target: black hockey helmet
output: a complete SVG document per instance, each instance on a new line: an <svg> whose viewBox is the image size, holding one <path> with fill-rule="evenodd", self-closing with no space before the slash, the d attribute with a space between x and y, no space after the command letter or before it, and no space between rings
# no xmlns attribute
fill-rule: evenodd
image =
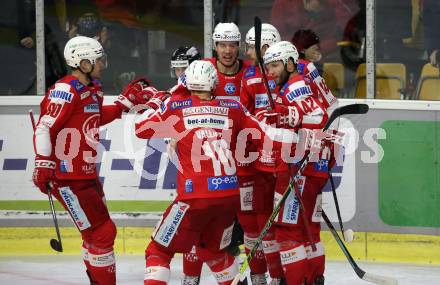
<svg viewBox="0 0 440 285"><path fill-rule="evenodd" d="M175 72L175 68L187 68L192 61L201 59L201 56L199 52L196 47L192 46L191 47L185 46L186 47L181 46L174 51L171 57L171 77L174 78L176 77Z"/></svg>

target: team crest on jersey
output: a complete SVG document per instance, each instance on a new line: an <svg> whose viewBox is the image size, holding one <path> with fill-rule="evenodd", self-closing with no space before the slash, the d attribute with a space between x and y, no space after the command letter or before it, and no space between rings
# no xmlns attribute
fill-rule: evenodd
<svg viewBox="0 0 440 285"><path fill-rule="evenodd" d="M224 88L225 92L230 95L231 94L235 93L236 89L236 86L232 83L230 82L226 84Z"/></svg>
<svg viewBox="0 0 440 285"><path fill-rule="evenodd" d="M233 108L239 109L237 108L239 108L239 104L236 102L220 100L219 99L218 106L222 107Z"/></svg>
<svg viewBox="0 0 440 285"><path fill-rule="evenodd" d="M268 82L269 88L271 91L275 90L276 86L276 82L273 80L269 80Z"/></svg>
<svg viewBox="0 0 440 285"><path fill-rule="evenodd" d="M175 101L171 102L170 107L171 110L184 108L192 106L192 99L189 99L185 100Z"/></svg>
<svg viewBox="0 0 440 285"><path fill-rule="evenodd" d="M245 79L252 77L256 75L256 68L255 66L251 66L247 68L244 76Z"/></svg>

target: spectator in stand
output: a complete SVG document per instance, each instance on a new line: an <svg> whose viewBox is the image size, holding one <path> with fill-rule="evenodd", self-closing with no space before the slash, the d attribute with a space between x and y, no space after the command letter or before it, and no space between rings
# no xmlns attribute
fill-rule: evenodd
<svg viewBox="0 0 440 285"><path fill-rule="evenodd" d="M430 63L434 66L439 66L439 62L440 38L440 16L440 1L436 0L424 0L423 5L423 22L424 30L425 46L428 53Z"/></svg>
<svg viewBox="0 0 440 285"><path fill-rule="evenodd" d="M275 0L272 8L271 19L272 24L277 27L280 32L282 39L290 39L292 35L292 31L296 31L300 29L311 29L318 35L321 41L320 44L323 57L334 56L337 49L337 42L341 37L344 28L347 22L357 11L356 0Z"/></svg>
<svg viewBox="0 0 440 285"><path fill-rule="evenodd" d="M110 46L110 42L108 38L108 32L107 27L104 26L101 21L95 13L88 12L84 14L78 18L75 24L72 24L68 32L69 38L72 38L76 36L85 36L93 38L99 41L103 47L108 49Z"/></svg>
<svg viewBox="0 0 440 285"><path fill-rule="evenodd" d="M299 58L305 59L312 62L316 64L318 62L322 59L322 55L320 47L320 40L316 33L311 30L298 30L294 35L291 41L297 49L299 53Z"/></svg>

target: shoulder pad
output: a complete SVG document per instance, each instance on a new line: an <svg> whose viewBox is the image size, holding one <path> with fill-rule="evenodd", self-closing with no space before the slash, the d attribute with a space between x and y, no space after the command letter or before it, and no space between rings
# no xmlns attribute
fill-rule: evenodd
<svg viewBox="0 0 440 285"><path fill-rule="evenodd" d="M57 82L52 89L49 90L48 99L58 101L64 101L70 103L71 103L73 99L74 93L71 92L71 87L73 86L69 84L64 82Z"/></svg>
<svg viewBox="0 0 440 285"><path fill-rule="evenodd" d="M78 79L73 79L75 80L71 80L69 83L77 93L79 93L83 91L85 87L86 86L82 84Z"/></svg>
<svg viewBox="0 0 440 285"><path fill-rule="evenodd" d="M304 80L299 80L290 84L287 90L287 91L286 97L290 103L298 98L299 98L313 95L312 91L309 85L308 86Z"/></svg>
<svg viewBox="0 0 440 285"><path fill-rule="evenodd" d="M305 68L306 67L304 63L303 62L299 62L297 65L298 72L301 74L304 74Z"/></svg>
<svg viewBox="0 0 440 285"><path fill-rule="evenodd" d="M284 96L288 86L289 86L287 81L280 90L279 93L280 96Z"/></svg>

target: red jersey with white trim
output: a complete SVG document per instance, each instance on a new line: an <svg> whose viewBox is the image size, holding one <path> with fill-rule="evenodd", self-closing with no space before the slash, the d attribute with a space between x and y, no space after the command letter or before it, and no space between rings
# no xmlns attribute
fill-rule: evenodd
<svg viewBox="0 0 440 285"><path fill-rule="evenodd" d="M295 106L301 110L302 116L299 128L314 129L322 129L325 125L328 119L328 115L326 109L323 104L319 101L316 89L312 89L311 85L307 84L307 80L303 75L299 74L289 79L287 83L284 85L280 91L280 96L283 100L283 104L287 106ZM315 159L315 162L311 161L305 169L302 175L309 176L317 176L326 178L328 175L328 170L331 152L327 145L321 149L319 156L318 154L319 159ZM294 169L300 165L300 161L292 168Z"/></svg>
<svg viewBox="0 0 440 285"><path fill-rule="evenodd" d="M327 109L331 106L337 102L337 99L332 93L325 82L324 78L322 77L317 69L313 63L304 59L299 59L297 67L299 73L303 75L307 83L310 85L313 90L313 94L317 97L323 106Z"/></svg>
<svg viewBox="0 0 440 285"><path fill-rule="evenodd" d="M295 142L297 138L293 131L275 129L260 123L238 102L228 99L201 100L195 96L172 96L169 102L157 111L153 113L143 113L140 122L136 124L136 135L141 138L147 139L155 137L170 137L175 139L177 143L177 153L182 167L177 176L177 189L178 199L185 199L225 197L239 194L239 182L237 176L236 158L245 155L243 145L236 142L248 137L249 131L255 135L251 137L252 142L258 145L261 138L267 135L270 139L287 142Z"/></svg>
<svg viewBox="0 0 440 285"><path fill-rule="evenodd" d="M254 115L270 106L269 100L267 94L266 88L263 81L263 76L259 67L251 66L245 70L241 85L240 98L241 103ZM284 171L288 169L287 165L281 158L281 150L273 148L271 151L264 150L262 147L258 149L259 155L258 159L254 162L253 166L257 169L268 172ZM278 95L278 89L274 80L270 77L268 77L268 83L274 103L282 103L281 99Z"/></svg>
<svg viewBox="0 0 440 285"><path fill-rule="evenodd" d="M62 180L96 179L97 175L95 163L97 156L96 146L99 142L99 127L112 121L121 116L121 109L115 105L103 106L103 94L100 82L95 80L88 86L83 85L75 76L68 75L56 82L47 92L40 105L41 112L34 136L34 148L37 155L47 157L56 162L56 178Z"/></svg>
<svg viewBox="0 0 440 285"><path fill-rule="evenodd" d="M263 81L263 76L261 72L259 67L255 66L250 66L245 69L243 78L241 84L240 98L240 102L248 109L250 113L254 115L260 111L265 110L270 106L269 99L267 93L266 88ZM277 86L275 81L268 75L268 83L274 102L278 99L277 91Z"/></svg>
<svg viewBox="0 0 440 285"><path fill-rule="evenodd" d="M206 60L211 62L217 70L218 82L214 93L218 99L231 99L240 102L240 89L241 83L244 73L247 68L251 66L251 62L249 61L238 59L239 63L239 69L237 73L232 75L227 75L219 71L217 65L217 58L207 58ZM238 169L237 171L240 176L253 175L254 172L249 162L239 161L238 164ZM252 151L252 149L248 149L247 151Z"/></svg>
<svg viewBox="0 0 440 285"><path fill-rule="evenodd" d="M231 99L236 101L240 101L240 87L244 72L247 67L251 66L251 62L238 59L239 63L239 69L237 73L232 75L227 75L220 72L217 67L217 58L207 58L203 60L210 61L214 66L217 70L218 82L214 94L218 97L222 99Z"/></svg>

